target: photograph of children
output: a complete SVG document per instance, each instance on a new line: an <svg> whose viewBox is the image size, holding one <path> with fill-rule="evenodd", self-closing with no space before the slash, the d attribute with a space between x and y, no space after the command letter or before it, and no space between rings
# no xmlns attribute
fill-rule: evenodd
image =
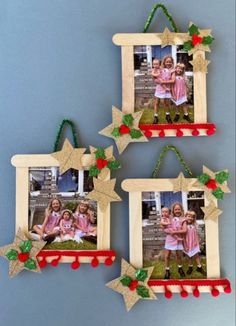
<svg viewBox="0 0 236 326"><path fill-rule="evenodd" d="M78 171L70 169L65 174L60 175L58 167L49 167L37 168L29 168L29 216L28 229L33 240L41 240L48 241L44 249L51 250L97 250L97 202L85 199L85 197L93 188L93 179L89 176L89 172L85 170Z"/></svg>
<svg viewBox="0 0 236 326"><path fill-rule="evenodd" d="M193 68L190 62L193 57L183 50L183 45L162 47L158 45L156 46L134 46L134 53L135 107L135 112L140 111L144 111L140 123L143 124L157 124L190 123L194 123L194 103L193 80Z"/></svg>
<svg viewBox="0 0 236 326"><path fill-rule="evenodd" d="M157 279L177 279L182 278L193 279L206 278L206 260L205 229L204 214L200 207L204 207L204 192L200 191L182 192L163 192L142 192L142 224L143 246L143 267L154 266L154 270L151 277Z"/></svg>

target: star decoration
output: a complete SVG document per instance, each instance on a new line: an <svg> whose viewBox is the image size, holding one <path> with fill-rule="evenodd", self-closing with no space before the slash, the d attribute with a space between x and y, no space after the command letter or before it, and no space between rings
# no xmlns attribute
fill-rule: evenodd
<svg viewBox="0 0 236 326"><path fill-rule="evenodd" d="M19 229L12 244L7 245L0 248L0 255L9 260L9 275L11 278L15 276L20 272L25 269L29 271L36 272L41 272L37 259L37 255L45 245L47 243L44 241L32 241L25 236L23 232Z"/></svg>
<svg viewBox="0 0 236 326"><path fill-rule="evenodd" d="M188 54L191 55L198 51L202 51L211 52L209 45L205 45L200 43L196 45L192 48L192 49L188 51ZM199 37L203 38L204 37L208 37L208 36L212 37L211 33L211 29L199 29ZM190 27L193 25L194 25L191 21L189 24L189 28Z"/></svg>
<svg viewBox="0 0 236 326"><path fill-rule="evenodd" d="M210 61L203 58L202 55L199 54L191 61L190 62L193 67L193 71L196 72L203 72L207 73L208 72L207 67L210 62Z"/></svg>
<svg viewBox="0 0 236 326"><path fill-rule="evenodd" d="M189 179L185 178L183 173L181 172L176 179L171 179L171 183L173 184L173 192L180 192L178 191L188 192L191 184L192 183L192 179Z"/></svg>
<svg viewBox="0 0 236 326"><path fill-rule="evenodd" d="M67 170L72 169L78 170L83 169L82 162L81 164L81 159L83 155L86 150L85 148L74 148L71 144L67 138L64 143L61 151L55 152L51 154L54 158L58 160L60 164L59 169L61 174L65 173Z"/></svg>
<svg viewBox="0 0 236 326"><path fill-rule="evenodd" d="M147 142L148 140L144 135L142 131L139 128L139 122L141 118L142 114L142 111L138 112L128 115L123 113L115 107L113 105L112 110L112 123L99 132L99 134L109 137L115 140L119 153L120 154L125 150L129 143L134 142ZM124 119L127 115L132 118L132 129L139 133L139 137L132 137L129 133L123 133L124 131L125 132L124 129L121 134L120 132L119 134L119 130L121 130L121 127L127 127L125 126L124 125ZM118 131L117 135L114 134L114 130ZM125 129L129 129L127 128L122 128Z"/></svg>
<svg viewBox="0 0 236 326"><path fill-rule="evenodd" d="M171 32L170 31L168 28L165 28L163 33L159 35L159 36L161 40L161 48L165 47L169 45L174 45L176 44L175 39L176 36L175 33Z"/></svg>
<svg viewBox="0 0 236 326"><path fill-rule="evenodd" d="M123 296L127 311L128 311L133 307L135 303L141 299L155 300L156 296L148 284L148 282L154 268L155 267L143 268L137 270L130 264L123 259L122 258L121 265L121 276L117 278L106 284L106 286L123 295Z"/></svg>
<svg viewBox="0 0 236 326"><path fill-rule="evenodd" d="M101 210L101 211L105 211L110 203L111 202L117 201L121 201L121 199L118 195L114 190L116 179L107 180L107 181L96 179L98 178L93 178L94 188L91 192L90 191L86 197L86 198L97 201Z"/></svg>
<svg viewBox="0 0 236 326"><path fill-rule="evenodd" d="M222 214L222 210L218 209L218 208L212 200L209 203L209 205L205 207L201 207L201 208L204 213L204 219L210 219L216 221L217 217Z"/></svg>

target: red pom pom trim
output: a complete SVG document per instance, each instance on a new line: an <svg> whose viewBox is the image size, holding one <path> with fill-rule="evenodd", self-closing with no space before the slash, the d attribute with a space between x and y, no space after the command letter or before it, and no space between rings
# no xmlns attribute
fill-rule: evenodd
<svg viewBox="0 0 236 326"><path fill-rule="evenodd" d="M183 135L183 133L179 128L176 133L177 138L178 137L182 137Z"/></svg>
<svg viewBox="0 0 236 326"><path fill-rule="evenodd" d="M167 289L165 290L165 294L164 294L167 299L171 299L173 295L171 291Z"/></svg>
<svg viewBox="0 0 236 326"><path fill-rule="evenodd" d="M232 291L231 287L232 286L228 285L224 288L224 292L228 294L230 294Z"/></svg>
<svg viewBox="0 0 236 326"><path fill-rule="evenodd" d="M199 292L198 287L196 287L193 291L193 296L197 298L200 297L200 290Z"/></svg>
<svg viewBox="0 0 236 326"><path fill-rule="evenodd" d="M146 130L144 133L144 135L148 138L152 137L152 132L150 130Z"/></svg>
<svg viewBox="0 0 236 326"><path fill-rule="evenodd" d="M187 298L188 296L188 292L186 290L182 289L182 292L181 290L180 294L182 298Z"/></svg>
<svg viewBox="0 0 236 326"><path fill-rule="evenodd" d="M21 262L26 262L27 261L29 257L29 253L19 253L18 256L18 260Z"/></svg>
<svg viewBox="0 0 236 326"><path fill-rule="evenodd" d="M46 260L44 259L40 260L38 263L40 268L45 268L47 264Z"/></svg>
<svg viewBox="0 0 236 326"><path fill-rule="evenodd" d="M50 266L56 267L58 265L59 261L59 259L55 259L53 260L52 260L50 264L52 265Z"/></svg>
<svg viewBox="0 0 236 326"><path fill-rule="evenodd" d="M218 289L214 288L212 288L211 293L213 297L216 297L220 295L218 294L220 294Z"/></svg>
<svg viewBox="0 0 236 326"><path fill-rule="evenodd" d="M192 132L193 137L194 136L197 136L201 133L196 129L195 128Z"/></svg>
<svg viewBox="0 0 236 326"><path fill-rule="evenodd" d="M207 131L207 135L210 136L214 134L215 133L215 129L208 129Z"/></svg>
<svg viewBox="0 0 236 326"><path fill-rule="evenodd" d="M159 137L164 138L165 137L165 133L164 130L161 130L159 133Z"/></svg>
<svg viewBox="0 0 236 326"><path fill-rule="evenodd" d="M75 261L71 263L71 268L74 270L78 269L80 266L80 265L79 261Z"/></svg>
<svg viewBox="0 0 236 326"><path fill-rule="evenodd" d="M94 257L91 262L91 266L95 268L99 265L99 260L95 257Z"/></svg>
<svg viewBox="0 0 236 326"><path fill-rule="evenodd" d="M106 266L111 266L113 264L113 260L109 257L107 258L106 258L104 263L105 263Z"/></svg>

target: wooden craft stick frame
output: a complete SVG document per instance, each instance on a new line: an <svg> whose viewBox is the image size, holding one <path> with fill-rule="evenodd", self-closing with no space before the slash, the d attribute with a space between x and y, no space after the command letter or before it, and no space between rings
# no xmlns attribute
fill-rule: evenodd
<svg viewBox="0 0 236 326"><path fill-rule="evenodd" d="M59 162L49 154L37 154L35 155L17 155L13 156L11 161L12 165L16 167L16 233L19 227L25 232L28 232L28 221L29 199L29 169L35 167L59 167ZM97 251L105 251L110 250L110 203L105 211L101 211L98 202L97 213ZM92 154L84 154L81 159L83 170L87 170L91 164L92 160ZM66 257L62 256L59 262L65 263L69 263L73 262L74 258L72 257ZM85 263L91 262L91 257L80 257L80 262ZM99 257L99 262L104 262L106 257ZM56 257L47 258L48 262L52 261ZM110 172L109 172L106 179L109 180L110 178Z"/></svg>
<svg viewBox="0 0 236 326"><path fill-rule="evenodd" d="M122 189L129 192L129 227L130 263L137 268L143 267L143 247L142 224L142 192L154 192L173 191L173 186L172 179L127 179L122 182ZM216 279L220 277L219 241L218 217L214 220L210 219L205 216L205 227L207 270L207 279ZM199 189L192 185L198 180L194 178L188 178L189 186L189 191L203 191L203 189ZM209 202L212 198L209 199L206 192L204 190L204 195L205 207L208 206ZM163 289L158 287L154 290L158 292L163 292ZM179 287L175 287L173 291L180 292ZM217 200L214 199L215 206L217 206ZM201 289L204 293L207 290Z"/></svg>
<svg viewBox="0 0 236 326"><path fill-rule="evenodd" d="M134 46L150 45L151 46L163 44L161 38L162 33L126 33L124 34L115 34L113 37L113 43L121 47L122 67L122 111L126 114L132 114L135 110L135 94L134 71ZM193 94L194 98L194 124L191 125L196 125L200 135L206 135L206 128L204 129L203 125L207 123L207 108L206 85L206 72L196 71L193 75L193 84L194 90ZM183 45L184 41L188 38L188 33L172 33L174 36L174 45ZM193 60L200 55L205 60L205 53L203 50L199 50L193 53ZM165 136L176 136L176 130L167 128L165 131ZM191 129L185 128L183 136L192 136ZM158 130L152 130L152 137L158 137ZM180 123L179 128L184 124ZM157 126L163 125L161 124Z"/></svg>

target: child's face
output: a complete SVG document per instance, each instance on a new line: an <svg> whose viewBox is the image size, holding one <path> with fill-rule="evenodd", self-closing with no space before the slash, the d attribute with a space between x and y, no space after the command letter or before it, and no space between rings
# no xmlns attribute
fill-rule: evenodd
<svg viewBox="0 0 236 326"><path fill-rule="evenodd" d="M79 206L79 212L82 213L86 213L88 209L88 206L85 204L81 203Z"/></svg>
<svg viewBox="0 0 236 326"><path fill-rule="evenodd" d="M160 64L158 60L154 60L153 63L153 68L155 69L159 69L160 68Z"/></svg>
<svg viewBox="0 0 236 326"><path fill-rule="evenodd" d="M182 210L180 206L179 205L175 205L175 206L173 210L174 216L179 217L182 215Z"/></svg>
<svg viewBox="0 0 236 326"><path fill-rule="evenodd" d="M60 209L60 202L58 200L54 200L53 199L52 206L53 211L58 212Z"/></svg>
<svg viewBox="0 0 236 326"><path fill-rule="evenodd" d="M161 213L162 217L167 218L169 218L170 214L169 213L169 209L165 208L164 207L161 211Z"/></svg>
<svg viewBox="0 0 236 326"><path fill-rule="evenodd" d="M165 62L164 66L169 69L170 68L172 67L173 63L172 64L172 59L171 58L167 58L165 61Z"/></svg>
<svg viewBox="0 0 236 326"><path fill-rule="evenodd" d="M183 73L183 69L181 67L177 66L176 69L176 74L178 75L182 75Z"/></svg>
<svg viewBox="0 0 236 326"><path fill-rule="evenodd" d="M70 218L70 213L68 212L64 212L63 217L64 220L69 220Z"/></svg>
<svg viewBox="0 0 236 326"><path fill-rule="evenodd" d="M186 215L187 223L189 224L193 224L194 223L194 219L193 215L189 214Z"/></svg>

